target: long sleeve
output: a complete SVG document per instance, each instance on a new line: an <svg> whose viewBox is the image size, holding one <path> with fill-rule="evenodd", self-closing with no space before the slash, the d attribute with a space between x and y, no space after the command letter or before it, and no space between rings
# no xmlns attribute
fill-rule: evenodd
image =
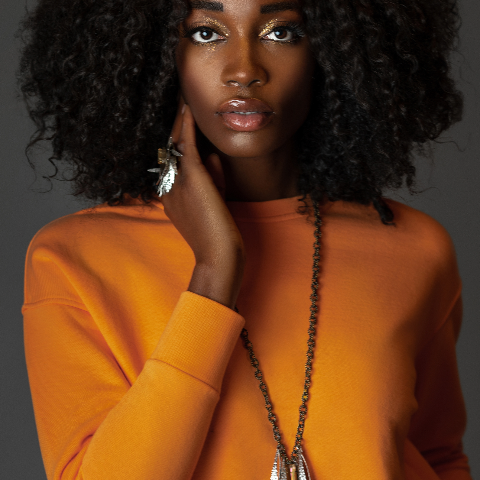
<svg viewBox="0 0 480 480"><path fill-rule="evenodd" d="M229 206L244 240L248 260L238 301L243 317L218 303L186 291L195 265L194 254L157 204L130 203L123 206L102 206L60 219L45 227L33 240L27 256L24 312L26 358L40 442L49 480L244 480L263 480L270 477L276 446L261 390L239 335L245 322L265 379L287 452L292 450L298 422L298 410L303 388L312 265L313 225L297 211L298 198L261 202L235 202ZM461 319L460 282L452 241L441 225L422 213L393 202L396 228L383 226L373 208L335 201L324 213L319 311L311 389L302 447L313 476L326 480L391 479L420 480L472 480L461 443L466 420L455 355Z"/></svg>
<svg viewBox="0 0 480 480"><path fill-rule="evenodd" d="M467 456L463 453L462 439L466 426L466 411L459 378L455 348L460 330L462 313L461 296L457 301L446 319L422 350L417 360L417 379L416 396L418 403L418 409L412 419L409 437L414 444L442 480L471 480Z"/></svg>
<svg viewBox="0 0 480 480"><path fill-rule="evenodd" d="M181 297L154 351L134 383L130 385L101 334L95 326L89 313L76 305L60 304L58 300L42 302L24 309L26 359L42 453L49 480L94 479L189 479L192 475L206 436L212 415L219 398L219 392L224 371L243 324L243 318L224 306L186 291Z"/></svg>
<svg viewBox="0 0 480 480"><path fill-rule="evenodd" d="M193 253L159 207L128 204L120 207L101 206L59 219L44 227L33 239L27 253L25 273L24 330L26 360L41 451L49 480L120 480L191 479L219 399L225 370L244 324L244 318L225 306L186 290L194 264Z"/></svg>

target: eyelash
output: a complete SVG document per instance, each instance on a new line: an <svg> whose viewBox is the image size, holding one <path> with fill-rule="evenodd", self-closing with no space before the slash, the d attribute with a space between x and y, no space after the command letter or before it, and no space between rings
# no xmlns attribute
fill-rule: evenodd
<svg viewBox="0 0 480 480"><path fill-rule="evenodd" d="M277 25L268 32L265 36L269 35L273 33L277 30L286 30L294 35L292 39L287 41L277 40L272 40L268 39L264 41L270 41L278 43L291 44L297 43L301 38L305 36L305 32L299 23L290 22L285 24ZM211 27L203 26L196 26L189 29L184 33L183 38L190 38L193 43L197 45L206 45L220 41L222 41L225 39L221 39L203 42L198 41L193 39L193 35L198 32L206 31L211 32L215 34L220 35L216 30Z"/></svg>

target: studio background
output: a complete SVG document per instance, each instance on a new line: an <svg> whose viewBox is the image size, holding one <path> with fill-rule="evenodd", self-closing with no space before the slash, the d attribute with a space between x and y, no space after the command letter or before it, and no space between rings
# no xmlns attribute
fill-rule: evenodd
<svg viewBox="0 0 480 480"><path fill-rule="evenodd" d="M23 273L26 250L33 235L44 225L54 219L83 208L86 204L70 195L68 183L55 181L51 193L40 193L50 187L40 176L53 172L46 164L35 173L28 165L24 152L24 148L34 130L21 101L16 98L15 73L18 63L20 42L13 37L26 8L34 5L35 1L1 0L0 37L0 94L1 104L0 125L1 165L0 180L1 210L0 215L1 291L0 344L0 480L46 480L38 443L24 357L22 316L20 311L23 299ZM463 284L464 318L457 350L460 374L468 415L468 426L464 441L465 451L469 455L474 479L480 479L480 279L480 200L479 196L480 176L480 3L476 0L461 0L460 5L463 22L458 53L453 55L454 74L465 97L464 120L440 137L441 144L435 145L435 164L423 159L418 159L418 187L425 192L413 197L403 191L391 196L431 215L447 228L455 245ZM49 155L46 151L37 153L38 164Z"/></svg>

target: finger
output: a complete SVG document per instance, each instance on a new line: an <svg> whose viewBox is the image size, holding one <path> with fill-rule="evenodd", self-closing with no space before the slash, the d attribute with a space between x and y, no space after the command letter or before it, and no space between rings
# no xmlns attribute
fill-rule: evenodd
<svg viewBox="0 0 480 480"><path fill-rule="evenodd" d="M204 163L204 164L214 183L222 197L225 201L226 184L222 165L219 156L216 154L209 154Z"/></svg>
<svg viewBox="0 0 480 480"><path fill-rule="evenodd" d="M170 136L171 136L174 143L177 143L180 136L181 128L182 128L183 116L182 110L185 103L184 99L182 95L180 95L180 97L174 122L171 132Z"/></svg>
<svg viewBox="0 0 480 480"><path fill-rule="evenodd" d="M195 121L189 106L185 104L184 109L182 126L177 148L187 159L193 163L202 163L197 149L196 142Z"/></svg>

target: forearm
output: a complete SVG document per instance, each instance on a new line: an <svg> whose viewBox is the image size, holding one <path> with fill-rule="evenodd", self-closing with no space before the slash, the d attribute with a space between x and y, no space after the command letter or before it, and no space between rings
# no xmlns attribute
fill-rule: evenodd
<svg viewBox="0 0 480 480"><path fill-rule="evenodd" d="M186 373L157 360L150 359L146 362L144 370L117 406L112 409L95 433L90 443L85 449L84 456L78 476L74 475L76 459L65 471L61 478L66 479L103 480L109 478L135 480L143 480L149 478L167 478L171 480L186 480L191 478L200 454L219 395L213 388Z"/></svg>
<svg viewBox="0 0 480 480"><path fill-rule="evenodd" d="M135 480L150 478L188 479L192 474L201 451L218 398L225 369L243 326L243 318L227 307L186 291L181 297L154 350L131 385L99 332L95 330L88 312L75 308L53 304L25 310L25 335L27 362L42 453L49 480L103 480L109 478Z"/></svg>

